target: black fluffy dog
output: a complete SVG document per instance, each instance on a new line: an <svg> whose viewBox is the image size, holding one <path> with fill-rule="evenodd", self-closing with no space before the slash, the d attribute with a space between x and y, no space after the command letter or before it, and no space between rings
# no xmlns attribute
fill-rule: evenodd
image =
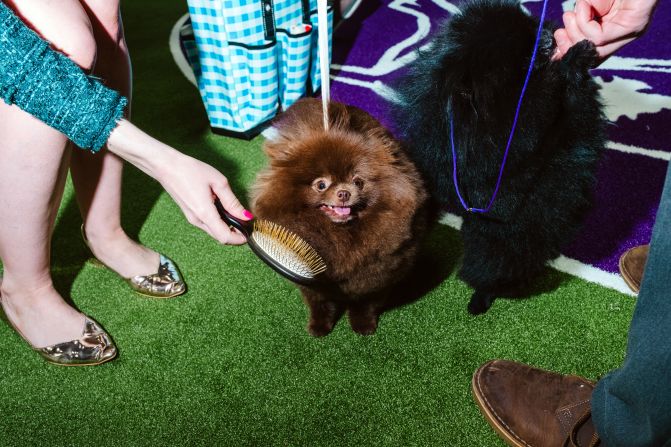
<svg viewBox="0 0 671 447"><path fill-rule="evenodd" d="M490 211L485 214L465 212L462 229L465 256L459 276L475 290L467 309L474 314L486 312L497 296L515 297L528 294L530 282L542 272L547 261L558 256L562 247L573 238L590 207L596 164L605 142L605 121L596 84L587 71L595 64L597 55L593 45L585 41L576 45L559 61L550 60L555 47L552 35L553 26L546 22L504 170L501 187ZM399 88L403 102L396 112L398 126L409 146L412 158L423 175L434 199L440 206L463 210L455 192L450 141L450 112L453 117L459 189L469 207L485 208L494 192L520 94L530 62L539 22L525 13L517 2L501 0L481 0L468 3L441 28L429 49L421 52L409 76L404 79Z"/></svg>

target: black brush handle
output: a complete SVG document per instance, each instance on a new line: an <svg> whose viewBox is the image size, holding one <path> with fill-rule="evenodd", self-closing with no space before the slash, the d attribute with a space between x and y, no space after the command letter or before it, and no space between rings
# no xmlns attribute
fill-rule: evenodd
<svg viewBox="0 0 671 447"><path fill-rule="evenodd" d="M219 213L221 218L229 225L233 227L240 232L247 238L249 238L253 230L253 221L244 221L239 219L235 217L225 210L219 199L220 198L216 198L214 203L216 208Z"/></svg>

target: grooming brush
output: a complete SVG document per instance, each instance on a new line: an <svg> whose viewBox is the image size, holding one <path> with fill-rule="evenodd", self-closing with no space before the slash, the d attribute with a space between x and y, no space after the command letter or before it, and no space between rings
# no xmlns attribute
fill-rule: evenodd
<svg viewBox="0 0 671 447"><path fill-rule="evenodd" d="M251 250L271 268L286 278L298 284L308 285L317 282L320 274L326 270L326 264L316 250L300 237L282 226L263 219L257 219L250 221L239 220L225 210L219 199L215 199L215 205L222 219L229 225L233 227L244 235Z"/></svg>

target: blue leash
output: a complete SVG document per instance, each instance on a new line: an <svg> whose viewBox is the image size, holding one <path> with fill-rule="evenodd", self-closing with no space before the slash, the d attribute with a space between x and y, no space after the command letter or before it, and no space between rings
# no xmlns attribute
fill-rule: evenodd
<svg viewBox="0 0 671 447"><path fill-rule="evenodd" d="M485 213L489 212L498 193L501 183L504 169L513 137L516 128L523 99L531 74L534 64L543 28L548 0L544 0L539 26L530 63L518 102L512 126L507 143L496 186L491 198L486 208L475 208L468 206L463 197L458 186L456 153L454 141L454 129L452 108L450 107L449 117L450 127L450 138L453 160L453 180L457 195L463 207L467 212L476 213Z"/></svg>

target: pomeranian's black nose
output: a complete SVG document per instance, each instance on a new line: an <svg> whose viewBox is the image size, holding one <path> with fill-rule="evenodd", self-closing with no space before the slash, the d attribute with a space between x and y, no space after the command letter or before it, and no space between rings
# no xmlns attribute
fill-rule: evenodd
<svg viewBox="0 0 671 447"><path fill-rule="evenodd" d="M351 195L351 194L349 191L345 190L341 190L337 192L337 195L338 199L344 202L348 201L350 199Z"/></svg>

